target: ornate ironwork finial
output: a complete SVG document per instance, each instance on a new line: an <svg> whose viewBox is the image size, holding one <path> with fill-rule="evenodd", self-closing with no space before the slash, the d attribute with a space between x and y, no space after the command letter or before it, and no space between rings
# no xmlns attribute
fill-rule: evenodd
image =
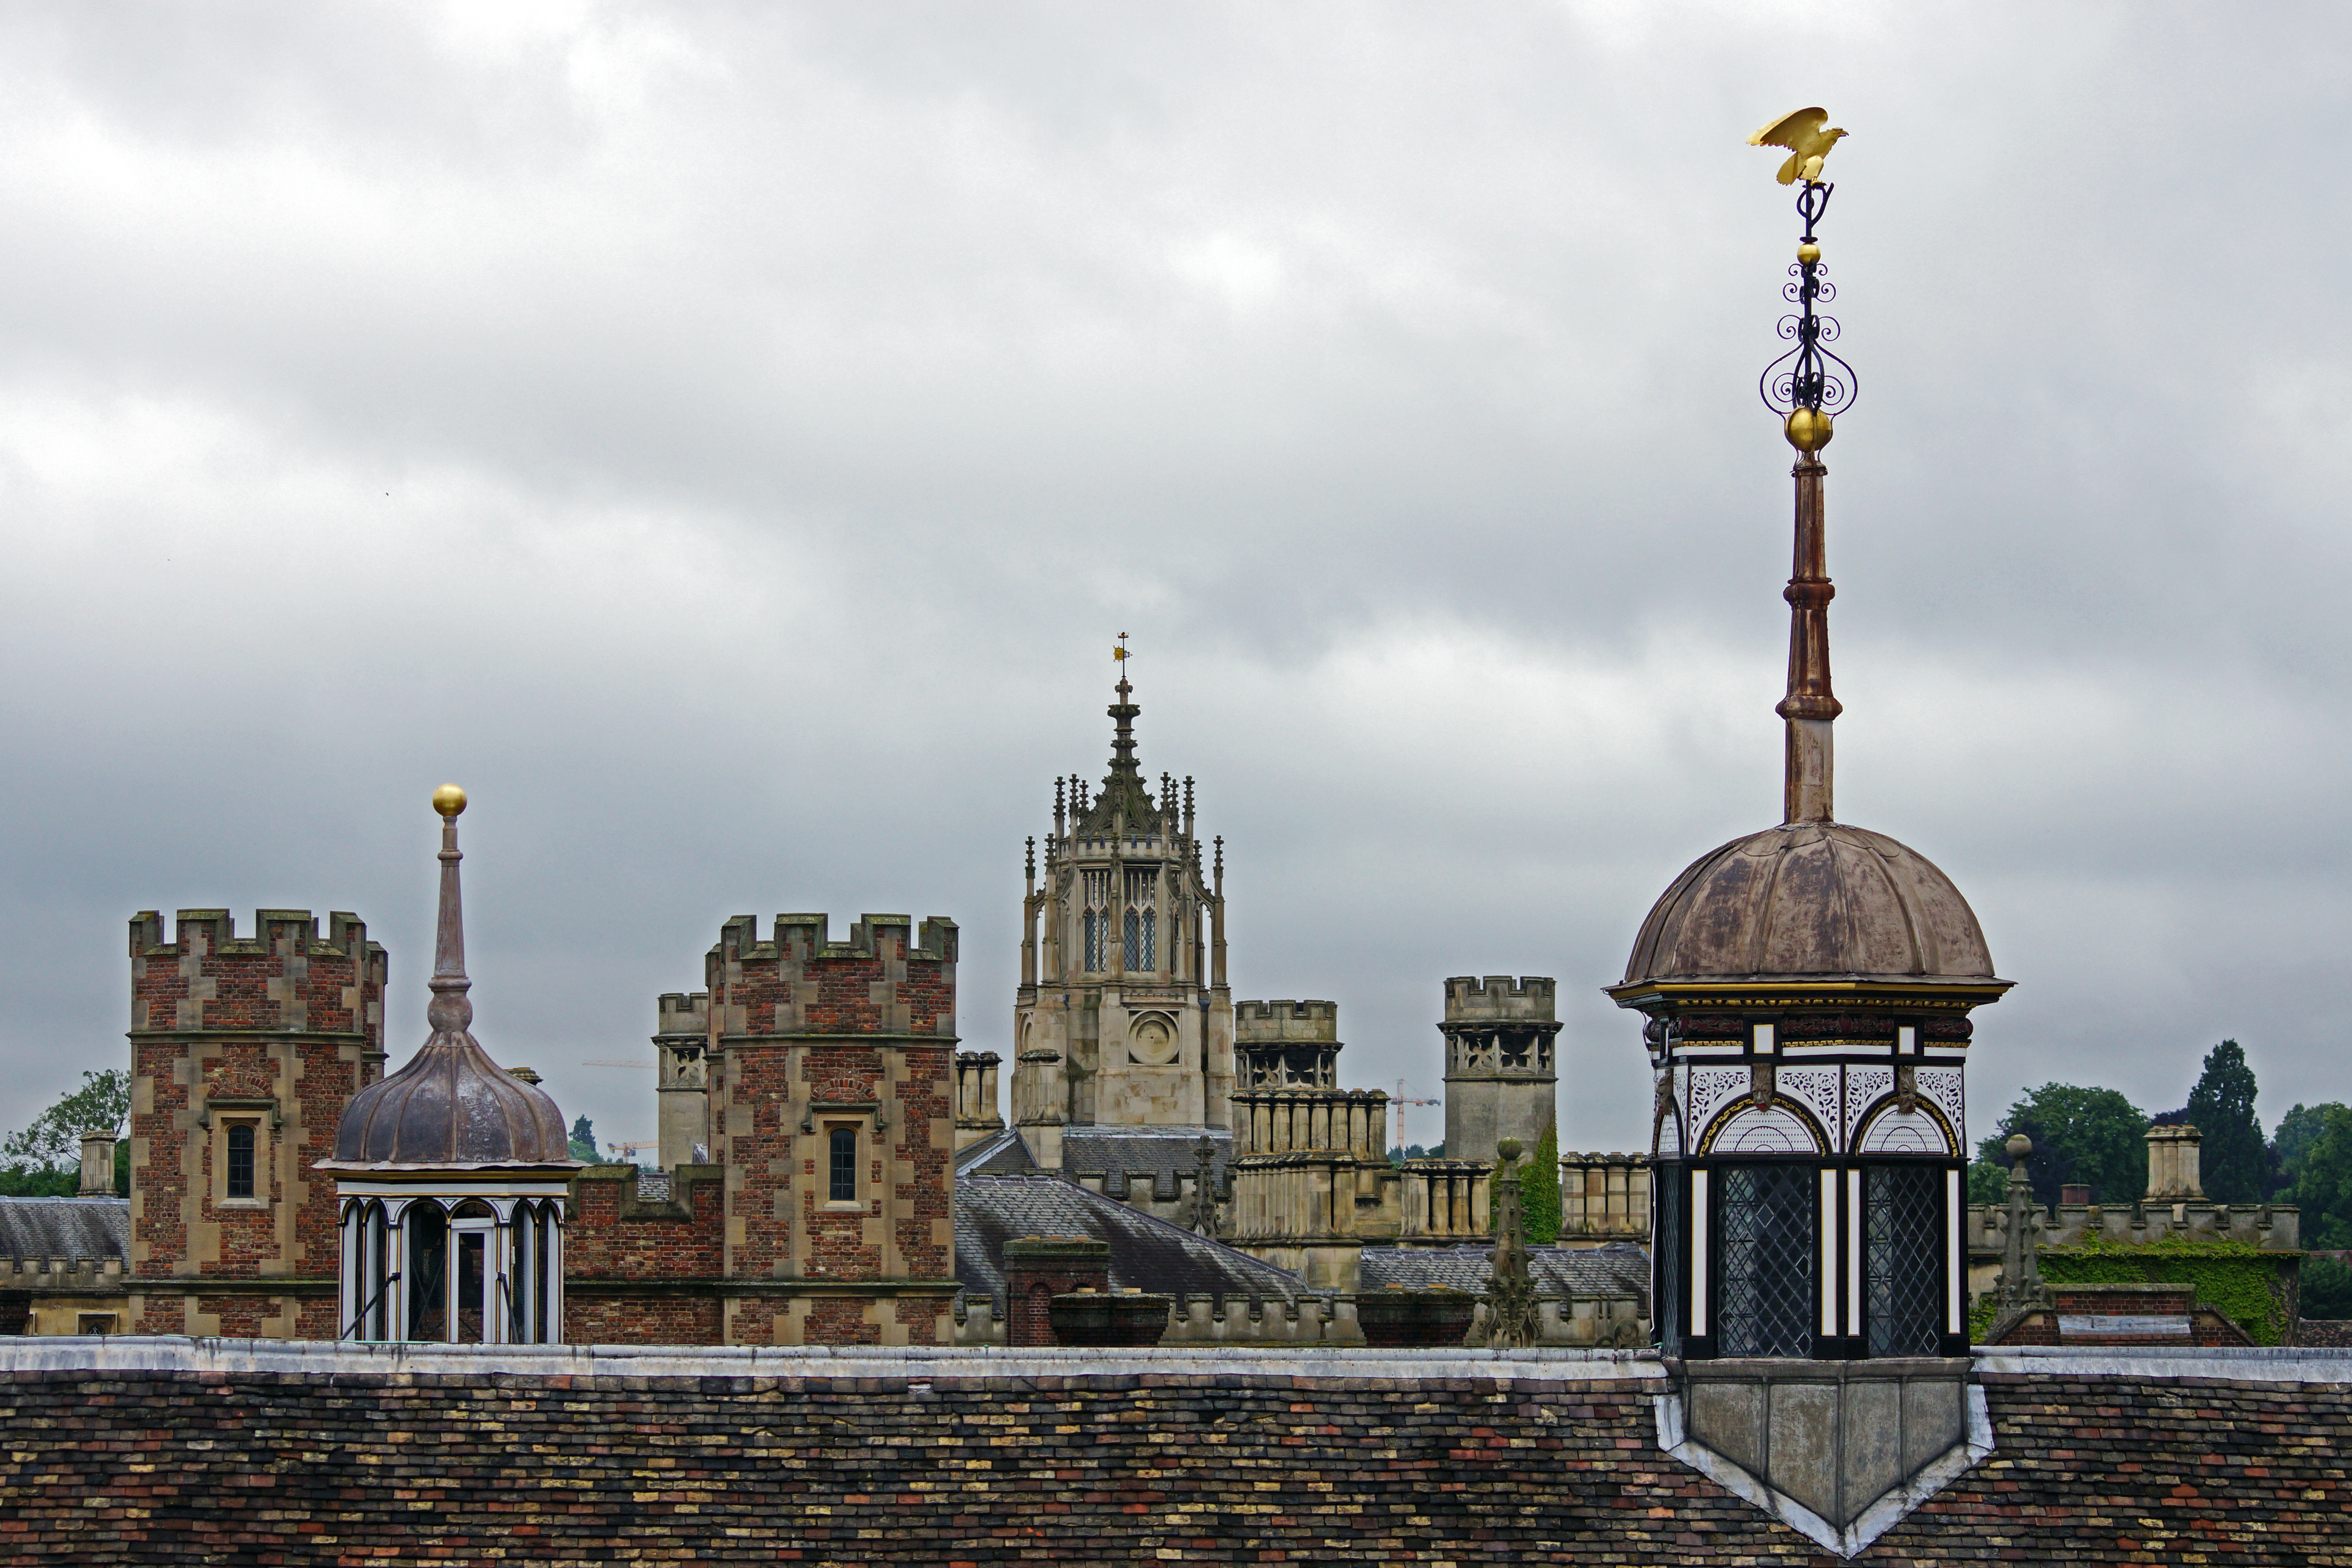
<svg viewBox="0 0 2352 1568"><path fill-rule="evenodd" d="M1826 113L1816 106L1784 116L1750 135L1749 144L1785 147L1791 153L1776 176L1782 184L1798 184L1796 208L1804 226L1783 294L1798 310L1780 320L1778 335L1796 345L1765 368L1758 388L1763 403L1782 417L1785 438L1797 449L1794 560L1784 595L1791 609L1788 689L1775 711L1785 721L1783 821L1790 823L1834 821L1832 725L1842 708L1832 689L1826 608L1835 593L1826 569L1822 450L1833 435L1834 417L1851 408L1858 394L1858 379L1850 365L1827 346L1840 337L1840 323L1817 309L1836 296L1826 278L1817 232L1834 187L1820 180L1823 160L1845 132L1828 126Z"/></svg>
<svg viewBox="0 0 2352 1568"><path fill-rule="evenodd" d="M1791 152L1776 176L1782 184L1801 184L1795 205L1804 226L1783 296L1799 309L1779 321L1778 335L1796 345L1768 366L1759 379L1759 396L1783 421L1785 437L1802 453L1816 454L1832 439L1834 416L1850 409L1858 394L1858 378L1850 364L1826 346L1840 337L1840 322L1817 309L1835 298L1835 287L1827 280L1816 232L1835 186L1819 180L1823 160L1845 131L1827 126L1827 115L1817 107L1787 115L1752 134L1748 144L1784 147Z"/></svg>

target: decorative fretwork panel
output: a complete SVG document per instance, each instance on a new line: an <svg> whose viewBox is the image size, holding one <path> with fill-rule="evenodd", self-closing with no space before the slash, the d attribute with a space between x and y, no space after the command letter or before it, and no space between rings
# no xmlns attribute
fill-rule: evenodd
<svg viewBox="0 0 2352 1568"><path fill-rule="evenodd" d="M1868 1352L1874 1356L1930 1356L1938 1353L1940 1334L1941 1259L1945 1232L1943 1171L1926 1166L1877 1166L1865 1171L1865 1305Z"/></svg>
<svg viewBox="0 0 2352 1568"><path fill-rule="evenodd" d="M1812 1321L1816 1291L1815 1168L1803 1164L1762 1164L1719 1167L1716 1179L1717 1253L1717 1324L1719 1352L1726 1356L1808 1357L1812 1353Z"/></svg>

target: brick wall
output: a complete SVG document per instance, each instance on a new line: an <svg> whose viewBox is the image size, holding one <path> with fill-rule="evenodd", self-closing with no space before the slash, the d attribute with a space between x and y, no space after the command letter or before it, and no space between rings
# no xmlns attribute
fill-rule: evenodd
<svg viewBox="0 0 2352 1568"><path fill-rule="evenodd" d="M62 1371L0 1376L0 1557L25 1563L518 1561L541 1564L778 1561L860 1564L1115 1561L1831 1564L1807 1541L1656 1451L1648 1380L1583 1382L1382 1375L1360 1360L1342 1377L1126 1372L1111 1375L955 1377L942 1357L916 1376L825 1378L820 1363L781 1375L564 1376ZM1997 1453L1874 1544L1864 1563L2344 1563L2352 1391L2344 1386L2055 1375L1988 1378Z"/></svg>
<svg viewBox="0 0 2352 1568"><path fill-rule="evenodd" d="M355 916L336 911L320 925L307 910L258 910L251 936L240 938L225 910L182 910L170 942L160 912L143 911L130 921L132 1100L130 1135L132 1327L142 1331L333 1336L335 1306L304 1291L273 1294L254 1288L267 1280L333 1280L338 1268L336 1184L315 1175L310 1165L331 1155L336 1129L350 1097L382 1076L382 1003L387 958ZM227 1128L240 1121L254 1127L256 1153L252 1200L230 1199L224 1178ZM170 1280L177 1287L169 1294L138 1292L137 1282ZM226 1293L211 1286L255 1282Z"/></svg>

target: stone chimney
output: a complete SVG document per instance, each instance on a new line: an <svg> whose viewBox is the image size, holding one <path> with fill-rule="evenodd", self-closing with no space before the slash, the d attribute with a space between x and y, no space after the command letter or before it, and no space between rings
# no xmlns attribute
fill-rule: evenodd
<svg viewBox="0 0 2352 1568"><path fill-rule="evenodd" d="M80 1133L81 1155L80 1159L79 1196L115 1196L115 1156L117 1139L111 1130L92 1130Z"/></svg>
<svg viewBox="0 0 2352 1568"><path fill-rule="evenodd" d="M2201 1134L2192 1125L2152 1126L2147 1134L2148 1171L2147 1201L2173 1202L2202 1199L2200 1163Z"/></svg>

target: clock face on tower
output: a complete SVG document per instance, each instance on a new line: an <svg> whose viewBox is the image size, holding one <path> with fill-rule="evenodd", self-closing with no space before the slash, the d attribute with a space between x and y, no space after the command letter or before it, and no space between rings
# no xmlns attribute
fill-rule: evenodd
<svg viewBox="0 0 2352 1568"><path fill-rule="evenodd" d="M1163 1066L1175 1062L1180 1047L1178 1035L1173 1022L1163 1016L1155 1014L1139 1018L1131 1027L1129 1047L1131 1060L1139 1065Z"/></svg>

